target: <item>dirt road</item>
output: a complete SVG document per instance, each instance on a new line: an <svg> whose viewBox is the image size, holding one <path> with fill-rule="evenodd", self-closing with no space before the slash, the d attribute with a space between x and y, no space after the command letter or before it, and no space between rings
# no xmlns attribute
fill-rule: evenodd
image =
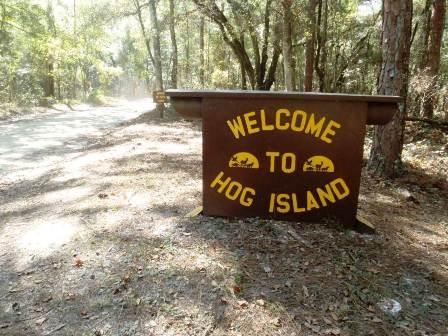
<svg viewBox="0 0 448 336"><path fill-rule="evenodd" d="M120 122L135 118L143 112L151 110L153 106L152 100L140 100L132 102L127 102L116 106L84 108L80 110L56 113L50 113L40 116L28 118L16 121L0 121L0 174L4 175L22 170L51 165L55 162L62 159L65 154L81 149L86 143L86 139L95 135L100 135L102 131Z"/></svg>

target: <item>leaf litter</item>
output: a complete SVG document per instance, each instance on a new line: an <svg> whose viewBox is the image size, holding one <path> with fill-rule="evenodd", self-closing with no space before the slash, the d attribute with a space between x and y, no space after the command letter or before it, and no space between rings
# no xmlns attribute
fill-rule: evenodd
<svg viewBox="0 0 448 336"><path fill-rule="evenodd" d="M448 333L448 281L448 238L446 173L437 164L447 162L440 135L432 136L431 130L419 131L419 136L430 140L410 142L411 133L405 146L404 160L408 174L393 181L381 179L363 172L359 212L379 229L376 235L363 235L326 224L287 223L256 219L237 220L186 215L201 205L201 129L197 122L183 121L172 114L162 121L151 112L137 121L124 124L91 141L84 151L59 164L58 169L25 185L21 182L9 184L0 211L11 214L7 222L10 236L0 237L0 296L9 293L0 303L0 334L13 335L71 335L250 335L442 335ZM16 265L28 252L15 248L13 235L19 238L25 228L20 221L26 210L36 219L55 212L62 218L78 215L80 228L68 243L46 254L33 251L35 257L26 266L33 272L17 271ZM42 196L50 189L72 188L74 182L90 186L92 193L76 200L46 203ZM81 180L72 180L65 176L75 165L80 171ZM11 307L14 302L20 307L20 316ZM67 181L58 185L52 183L56 180Z"/></svg>

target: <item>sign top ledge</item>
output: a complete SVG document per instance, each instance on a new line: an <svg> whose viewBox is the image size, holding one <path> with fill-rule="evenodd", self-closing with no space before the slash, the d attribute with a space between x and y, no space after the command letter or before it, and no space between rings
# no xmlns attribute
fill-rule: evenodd
<svg viewBox="0 0 448 336"><path fill-rule="evenodd" d="M287 99L315 100L326 101L342 101L347 102L351 101L356 102L381 103L399 103L404 100L398 96L372 95L346 94L334 93L321 93L299 92L266 91L246 90L190 90L172 89L165 91L167 95L173 98L231 98L236 99L240 98L245 99L250 98Z"/></svg>

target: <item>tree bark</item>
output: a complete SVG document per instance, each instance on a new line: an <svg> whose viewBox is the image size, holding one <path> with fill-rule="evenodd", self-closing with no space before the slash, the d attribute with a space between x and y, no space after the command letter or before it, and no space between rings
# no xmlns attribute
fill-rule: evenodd
<svg viewBox="0 0 448 336"><path fill-rule="evenodd" d="M54 71L54 67L53 62L51 57L48 58L50 59L46 62L44 71L44 73L45 71L43 83L44 81L44 97L55 97L55 90Z"/></svg>
<svg viewBox="0 0 448 336"><path fill-rule="evenodd" d="M427 55L426 53L428 49L429 40L429 36L431 21L431 4L434 0L426 0L425 6L422 13L423 18L422 31L422 39L421 43L422 43L420 47L421 53L418 60L418 65L421 70L425 69L427 65Z"/></svg>
<svg viewBox="0 0 448 336"><path fill-rule="evenodd" d="M137 16L143 38L150 62L147 62L146 65L148 69L149 70L149 63L154 64L154 58L152 54L151 47L151 43L149 35L144 24L141 8L142 8L140 4L139 0L135 0L133 1ZM150 79L148 70L147 72L146 81L149 88Z"/></svg>
<svg viewBox="0 0 448 336"><path fill-rule="evenodd" d="M162 63L161 57L160 36L160 32L158 20L157 16L156 1L154 0L150 0L149 5L150 16L151 22L151 34L153 41L153 52L154 56L153 58L153 62L155 77L155 86L156 90L160 91L164 90L163 80ZM164 104L157 104L156 108L158 111L161 118L163 118L164 114Z"/></svg>
<svg viewBox="0 0 448 336"><path fill-rule="evenodd" d="M398 111L391 122L384 126L379 126L375 127L373 143L369 159L368 166L369 170L376 174L388 177L396 176L399 172L401 167L401 155L403 147L403 141L406 112L406 101L408 89L409 72L410 45L412 25L412 11L413 9L412 0L383 0L383 18L381 44L382 56L382 62L378 80L377 93L384 95L400 95L404 100L402 104L400 102Z"/></svg>
<svg viewBox="0 0 448 336"><path fill-rule="evenodd" d="M175 13L174 0L169 0L169 14L170 30L170 34L172 50L172 57L171 80L171 85L175 90L178 86L178 50L176 34L175 25Z"/></svg>
<svg viewBox="0 0 448 336"><path fill-rule="evenodd" d="M243 90L247 90L247 84L246 71L244 66L245 65L240 62L240 67L241 83L241 87ZM245 38L244 33L241 33L240 35L240 39L242 43L243 49L245 46Z"/></svg>
<svg viewBox="0 0 448 336"><path fill-rule="evenodd" d="M283 37L282 41L283 61L284 68L285 86L287 91L295 91L295 73L293 65L292 42L292 14L291 12L292 0L282 0L283 12L282 33Z"/></svg>
<svg viewBox="0 0 448 336"><path fill-rule="evenodd" d="M185 46L184 65L185 63L184 72L184 81L186 81L187 85L187 86L191 86L192 84L190 65L190 15L188 9L188 4L185 0L184 2L185 22L185 30L186 28L185 34L186 38L184 40Z"/></svg>
<svg viewBox="0 0 448 336"><path fill-rule="evenodd" d="M44 65L44 76L43 81L44 97L55 97L55 87L54 64L54 58L50 49L47 49L47 59ZM48 2L46 11L47 23L47 28L49 33L56 39L57 34L53 7L51 2Z"/></svg>
<svg viewBox="0 0 448 336"><path fill-rule="evenodd" d="M205 37L204 39L205 31L205 21L204 17L201 17L200 22L200 32L199 36L200 52L200 65L199 74L201 87L204 88L205 86Z"/></svg>
<svg viewBox="0 0 448 336"><path fill-rule="evenodd" d="M77 95L77 76L78 64L77 60L74 64L72 71L73 76L72 79L72 93L71 95L73 99L76 99ZM73 33L74 41L77 42L77 0L73 0Z"/></svg>
<svg viewBox="0 0 448 336"><path fill-rule="evenodd" d="M307 11L308 19L308 27L306 45L305 66L305 70L304 91L308 92L313 90L313 82L314 64L315 50L316 28L316 7L317 3L316 0L309 0L308 5Z"/></svg>
<svg viewBox="0 0 448 336"><path fill-rule="evenodd" d="M434 106L436 102L438 83L438 78L440 66L441 54L441 47L445 21L445 14L446 0L434 0L432 4L432 13L430 23L429 37L427 55L427 62L425 71L428 76L428 78L431 82L430 91L427 96L428 96L423 103L423 116L430 119L433 118L434 112Z"/></svg>
<svg viewBox="0 0 448 336"><path fill-rule="evenodd" d="M317 34L317 48L315 62L315 67L316 73L318 77L319 83L319 91L324 93L325 89L326 66L327 56L327 39L328 17L328 0L318 0L318 11Z"/></svg>

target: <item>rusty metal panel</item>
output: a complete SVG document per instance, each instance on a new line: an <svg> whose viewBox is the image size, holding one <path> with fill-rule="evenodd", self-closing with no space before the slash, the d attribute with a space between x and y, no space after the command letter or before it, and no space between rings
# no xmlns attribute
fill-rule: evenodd
<svg viewBox="0 0 448 336"><path fill-rule="evenodd" d="M362 152L367 110L367 102L350 102L339 104L328 101L273 99L236 99L204 98L202 104L203 132L203 179L204 214L218 216L245 217L258 217L311 222L320 222L324 220L332 220L348 225L355 222L362 164Z"/></svg>

